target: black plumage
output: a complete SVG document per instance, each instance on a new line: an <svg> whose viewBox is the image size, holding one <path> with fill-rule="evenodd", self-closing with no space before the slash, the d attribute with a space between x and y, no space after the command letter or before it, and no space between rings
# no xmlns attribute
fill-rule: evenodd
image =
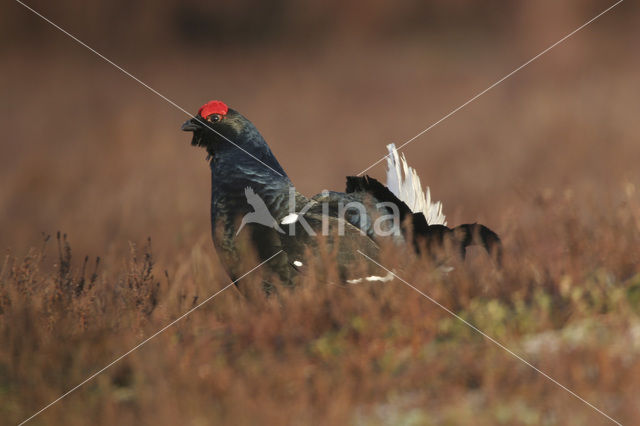
<svg viewBox="0 0 640 426"><path fill-rule="evenodd" d="M497 234L486 226L477 223L460 225L452 228L439 224L429 225L423 213L413 213L410 208L384 185L375 179L368 176L361 177L355 176L347 177L346 193L356 195L356 199L362 200L368 195L378 202L390 202L398 206L400 214L400 219L403 236L411 242L418 253L424 248L429 252L443 248L446 240L455 246L461 258L465 258L467 246L480 245L484 247L488 253L494 256L499 265L502 260L502 248L501 241ZM408 230L407 223L412 224Z"/></svg>
<svg viewBox="0 0 640 426"><path fill-rule="evenodd" d="M489 251L499 247L499 239L496 234L481 225L465 225L452 229L442 226L429 226L421 213L412 213L408 206L377 180L367 177L348 177L346 193L327 192L308 198L296 191L291 181L254 125L241 114L218 101L212 101L203 106L196 117L184 123L181 129L193 132L192 145L204 147L208 153L211 172L211 220L213 241L223 266L234 281L247 271L242 261L253 251L262 262L280 251L267 265L275 280L265 278L265 288L272 291L274 280L289 286L295 284L299 271L307 263L305 256L322 244L335 251L341 279L350 282L359 282L354 273L363 273L353 265L362 258L357 250L375 258L378 247L372 223L381 215L390 212L376 207L380 201L397 205L402 223L402 234L391 237L396 244L412 243L416 250L440 243L448 236L458 242L462 256L467 245L479 240ZM340 207L348 202L361 203L366 208L348 210L341 216ZM370 263L367 273L376 274L381 281L387 272L374 269ZM291 209L291 202L295 201L295 209Z"/></svg>

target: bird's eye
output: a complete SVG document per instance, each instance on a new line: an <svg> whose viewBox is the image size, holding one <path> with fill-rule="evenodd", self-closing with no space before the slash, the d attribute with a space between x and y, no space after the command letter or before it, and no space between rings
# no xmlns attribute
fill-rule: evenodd
<svg viewBox="0 0 640 426"><path fill-rule="evenodd" d="M221 120L221 116L218 114L212 114L207 117L207 120L213 123L218 122Z"/></svg>

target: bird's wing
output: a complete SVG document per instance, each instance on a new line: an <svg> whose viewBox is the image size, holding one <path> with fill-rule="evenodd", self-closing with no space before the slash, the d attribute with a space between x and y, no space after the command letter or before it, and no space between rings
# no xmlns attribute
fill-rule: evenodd
<svg viewBox="0 0 640 426"><path fill-rule="evenodd" d="M245 194L248 204L251 205L256 213L261 213L266 211L268 212L266 205L260 196L255 193L251 187L245 187Z"/></svg>
<svg viewBox="0 0 640 426"><path fill-rule="evenodd" d="M250 187L246 187L244 191L246 199L248 204L255 207L254 205L256 197L256 195L252 188Z"/></svg>
<svg viewBox="0 0 640 426"><path fill-rule="evenodd" d="M253 189L248 186L245 190L245 194L247 198L247 202L253 207L256 212L270 212L263 199L253 191Z"/></svg>
<svg viewBox="0 0 640 426"><path fill-rule="evenodd" d="M248 204L249 204L255 208L256 207L255 205L256 201L260 199L251 187L246 187L244 193L245 191L245 196L247 200Z"/></svg>
<svg viewBox="0 0 640 426"><path fill-rule="evenodd" d="M374 270L378 268L358 252L359 251L375 259L379 249L373 240L364 232L343 219L329 216L324 216L315 212L308 212L292 225L295 229L293 234L289 232L281 235L282 245L291 262L297 261L306 265L308 260L306 256L310 250L314 254L323 247L331 253L334 253L341 279L345 281L352 279L354 274L364 271L368 274L380 275L380 271ZM311 236L303 224L303 220L315 234ZM316 263L321 261L322 256L314 256ZM326 267L336 267L331 264Z"/></svg>
<svg viewBox="0 0 640 426"><path fill-rule="evenodd" d="M346 193L326 191L311 198L321 205L326 205L325 209L332 217L344 217L350 223L366 232L371 237L375 239L374 223L380 216L399 213L399 220L401 225L406 218L412 216L411 209L384 185L375 179L368 176L348 176L346 183ZM362 209L350 209L344 210L344 207L355 201L356 205L364 207L364 215ZM396 206L397 210L392 209L389 203ZM313 211L320 212L322 208L318 208Z"/></svg>

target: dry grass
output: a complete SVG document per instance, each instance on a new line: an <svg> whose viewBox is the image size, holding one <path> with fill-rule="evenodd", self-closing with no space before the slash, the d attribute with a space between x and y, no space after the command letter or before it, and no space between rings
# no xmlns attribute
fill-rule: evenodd
<svg viewBox="0 0 640 426"><path fill-rule="evenodd" d="M572 39L407 147L407 157L443 203L451 225L479 220L505 238L505 269L497 271L478 250L449 276L441 276L426 262L389 252L381 259L399 275L509 347L619 421L630 424L639 420L640 364L640 195L637 57L638 28L612 17ZM48 48L5 48L11 60L3 63L0 162L0 246L8 249L0 274L0 418L8 423L19 422L227 284L208 237L209 177L203 153L188 146L189 137L178 130L185 117L70 42L52 33ZM607 424L606 419L477 334L402 283L342 287L309 276L299 289L276 298L244 300L233 287L39 416L33 424L119 424ZM229 49L220 47L120 49L97 36L87 41L191 111L210 98L220 98L244 112L260 129L303 194L343 188L345 174L355 174L384 154L385 142L403 142L601 10L599 3L583 13L569 7L549 14L550 2L514 17L516 24L501 26L502 36L490 38L476 27L381 40L341 37L304 48L286 43ZM245 286L259 285L258 272L242 280ZM55 236L43 243L41 232Z"/></svg>
<svg viewBox="0 0 640 426"><path fill-rule="evenodd" d="M47 424L78 424L91 417L99 423L196 424L215 421L237 424L345 423L366 424L388 423L571 424L599 424L603 418L403 284L340 286L309 278L297 291L282 293L280 298L253 298L250 303L231 288L58 404L37 420ZM498 272L480 251L448 277L433 271L426 261L386 254L382 263L394 266L400 276L537 365L541 369L622 422L628 422L640 415L634 396L639 390L640 279L638 239L640 235L639 195L629 186L613 217L591 205L572 202L561 195L528 206L530 222L526 228L513 221L507 239L506 267ZM215 291L214 282L220 282L209 259L197 245L189 256L174 262L192 273L166 277L154 268L151 247L133 248L123 272L94 270L91 262L75 260L65 239L61 237L53 270L44 266L50 243L19 260L7 255L0 277L3 346L0 355L3 418L16 422L56 397ZM246 277L240 285L259 287L259 272ZM556 235L556 252L546 249L546 235ZM590 219L578 213L590 209Z"/></svg>

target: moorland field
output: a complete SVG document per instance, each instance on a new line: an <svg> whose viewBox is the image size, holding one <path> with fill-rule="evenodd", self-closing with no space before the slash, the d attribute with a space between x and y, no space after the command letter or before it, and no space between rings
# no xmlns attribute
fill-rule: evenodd
<svg viewBox="0 0 640 426"><path fill-rule="evenodd" d="M186 115L18 5L2 7L0 192L0 424L19 423L229 283L212 246L209 226L209 172L204 152L189 146L190 136L179 130ZM468 261L446 275L412 255L386 249L380 261L417 288L480 329L619 422L632 425L640 420L640 145L640 103L638 6L625 2L407 146L404 152L436 199L442 201L450 225L479 221L500 233L505 245L504 268L498 269L480 250L471 250ZM222 99L254 121L300 192L311 195L326 189L343 190L345 176L356 174L384 155L387 142L402 143L609 6L603 1L514 3L434 2L398 8L377 2L365 9L355 0L342 5L301 8L282 0L275 24L259 21L269 8L248 15L250 2L222 5L219 13L195 2L157 6L143 0L124 13L109 2L34 2L34 7L190 112L211 99ZM330 270L325 277L310 274L299 288L275 298L243 297L233 286L33 419L31 424L192 424L403 424L611 424L609 420L400 281L385 284L337 285ZM259 270L242 280L241 286L259 286ZM385 170L380 164L368 173L382 180Z"/></svg>

